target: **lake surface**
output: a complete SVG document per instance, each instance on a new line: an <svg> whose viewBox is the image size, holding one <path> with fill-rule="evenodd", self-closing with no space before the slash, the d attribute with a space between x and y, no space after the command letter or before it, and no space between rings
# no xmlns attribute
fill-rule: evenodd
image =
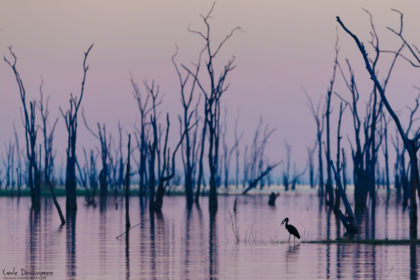
<svg viewBox="0 0 420 280"><path fill-rule="evenodd" d="M130 204L131 231L116 238L125 231L125 212L122 198L110 197L96 207L84 205L84 198L78 197L78 210L76 216L67 214L65 226L61 227L58 215L50 198L43 199L41 211L37 214L30 210L30 198L0 198L0 270L12 271L14 267L20 276L21 269L52 272L52 276L47 275L45 279L339 279L416 279L419 274L420 246L412 245L315 244L288 242L288 233L280 224L283 218L289 217L290 223L296 226L300 232L303 241L334 239L341 238L344 230L338 226L333 213L329 213L324 206L320 206L318 197L311 193L282 193L275 208L267 205L267 196L239 196L237 204L237 223L241 242L236 244L232 228L234 196L219 196L219 212L214 216L209 216L207 198L201 199L201 209L194 207L189 212L185 207L185 198L181 196L165 197L162 215L149 215L147 205L141 203L137 197L131 197ZM369 212L360 219L361 230L355 239L407 239L409 235L408 211L396 206L393 198L387 203L380 196L373 219ZM59 198L60 205L65 206L65 198Z"/></svg>

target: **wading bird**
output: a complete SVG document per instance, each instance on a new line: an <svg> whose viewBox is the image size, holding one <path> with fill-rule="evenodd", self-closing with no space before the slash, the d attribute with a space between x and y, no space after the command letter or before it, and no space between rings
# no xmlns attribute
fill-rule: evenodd
<svg viewBox="0 0 420 280"><path fill-rule="evenodd" d="M285 227L289 233L289 237L288 242L290 242L290 235L293 235L294 237L294 242L296 237L299 239L300 239L300 235L297 229L292 225L288 224L289 220L290 219L286 217L282 222L281 225L285 224Z"/></svg>

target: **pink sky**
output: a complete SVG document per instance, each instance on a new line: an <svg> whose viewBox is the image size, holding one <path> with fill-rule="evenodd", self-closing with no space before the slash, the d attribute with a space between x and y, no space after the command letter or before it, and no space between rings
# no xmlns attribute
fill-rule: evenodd
<svg viewBox="0 0 420 280"><path fill-rule="evenodd" d="M129 80L131 72L138 82L155 79L165 95L164 104L160 109L172 111L172 120L175 125L175 115L180 109L177 80L170 59L177 44L180 49L180 59L187 62L195 58L201 43L197 37L187 32L187 25L191 23L193 27L201 28L199 13L205 13L213 1L174 0L170 1L105 1L101 0L81 1L55 1L51 0L25 1L2 0L0 6L0 55L7 54L7 46L12 45L19 59L18 65L29 96L37 97L41 75L45 81L45 93L51 96L51 115L60 117L56 147L61 155L65 148L64 125L57 106L67 107L69 92L79 93L80 88L82 55L91 42L96 43L89 58L90 70L88 74L86 94L82 105L91 124L98 120L105 121L111 129L115 129L119 119L125 128L130 129L137 118L137 109L133 101ZM293 143L293 153L300 166L304 165L306 154L305 145L309 145L314 139L314 123L306 106L306 99L300 87L304 87L316 98L325 93L331 73L336 33L335 16L339 15L346 24L364 40L368 39L368 18L361 8L369 9L374 15L379 34L384 38L383 47L395 48L398 42L384 27L398 25L398 18L389 8L397 8L405 13L406 36L413 42L419 42L417 34L419 4L413 1L277 1L269 0L257 1L233 0L217 2L213 22L215 38L220 38L233 27L239 25L246 31L237 34L229 41L220 58L226 58L235 55L237 67L230 77L231 86L224 99L231 121L235 117L237 110L241 112L240 126L246 133L248 142L260 116L277 130L271 141L269 152L271 160L283 159L284 155L283 140ZM20 131L20 104L15 80L6 64L0 62L0 145L12 138L12 121L16 122ZM389 93L390 99L397 109L402 109L413 101L417 93L412 87L418 79L417 72L401 62L391 84ZM358 76L366 83L366 72L359 67L361 60L353 42L339 30L341 41L342 57L349 57L354 63ZM96 143L80 122L79 147ZM366 95L371 87L368 83L364 88ZM352 137L352 130L346 129L345 133ZM347 114L344 121L349 123L351 117ZM341 85L337 90L347 94Z"/></svg>

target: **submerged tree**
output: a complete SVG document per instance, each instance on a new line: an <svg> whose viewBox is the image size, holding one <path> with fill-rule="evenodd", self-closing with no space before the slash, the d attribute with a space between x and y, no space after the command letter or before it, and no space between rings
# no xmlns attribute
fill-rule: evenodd
<svg viewBox="0 0 420 280"><path fill-rule="evenodd" d="M265 153L265 149L270 138L275 130L270 128L268 124L264 126L262 118L260 118L259 123L255 131L254 135L250 149L249 156L245 151L244 158L246 162L246 169L248 170L243 172L247 174L246 178L248 186L241 194L245 194L258 185L264 177L268 175L274 168L278 166L281 162L270 163L267 159ZM262 130L263 126L265 128Z"/></svg>
<svg viewBox="0 0 420 280"><path fill-rule="evenodd" d="M339 17L336 18L339 24L343 29L354 41L364 60L365 67L377 90L385 107L393 120L403 141L405 149L406 149L409 155L411 168L410 175L410 239L417 239L417 211L416 192L417 190L420 198L420 185L417 153L420 147L419 141L420 137L420 130L415 130L410 138L411 127L407 130L403 129L400 119L391 106L385 94L385 85L379 81L377 74L374 69L371 60L370 60L364 45L355 34L346 27ZM408 43L403 34L403 14L399 12L400 16L400 26L398 32L391 28L388 28L402 40L402 46L396 51L392 52L394 55L389 73L392 69L398 57L400 56L409 61L413 65L420 64L419 53L412 45ZM401 52L405 46L409 49L409 54L413 56L414 61L410 60L405 56L401 54ZM375 32L374 32L376 40L379 40Z"/></svg>
<svg viewBox="0 0 420 280"><path fill-rule="evenodd" d="M219 166L220 125L221 105L221 98L228 88L226 81L229 73L235 68L234 63L234 57L227 61L219 75L215 71L215 61L220 51L224 45L233 35L236 31L240 30L240 27L234 27L226 37L216 45L212 45L211 28L210 21L215 4L214 2L209 12L205 15L201 16L205 27L204 31L195 30L188 28L189 31L197 35L203 40L205 45L203 51L207 71L205 76L208 80L206 86L205 77L186 66L182 65L184 69L193 76L205 98L204 105L204 115L208 133L208 164L210 177L209 182L210 189L209 198L209 211L214 214L217 210L217 182Z"/></svg>
<svg viewBox="0 0 420 280"><path fill-rule="evenodd" d="M109 164L110 152L111 134L107 134L106 125L99 122L97 122L97 133L94 132L89 126L84 115L84 113L82 110L82 116L86 127L91 134L99 141L100 147L100 151L102 167L99 174L100 196L106 196L108 191Z"/></svg>
<svg viewBox="0 0 420 280"><path fill-rule="evenodd" d="M183 113L179 116L180 128L180 135L183 135L186 130L190 132L185 133L185 138L182 147L182 157L184 169L184 179L185 191L187 206L191 206L193 202L194 176L197 166L197 155L198 157L197 149L199 148L197 144L198 140L198 125L195 130L191 131L190 128L193 123L194 117L197 122L198 106L200 102L200 98L194 98L196 89L197 81L188 71L183 75L179 66L175 59L178 54L178 48L177 51L172 57L172 61L178 77ZM197 64L195 71L195 75L197 75L200 69L200 64Z"/></svg>
<svg viewBox="0 0 420 280"><path fill-rule="evenodd" d="M305 93L308 99L308 106L311 111L314 120L316 124L316 136L318 151L318 182L319 180L318 187L319 185L318 194L322 197L324 194L324 175L323 170L324 166L323 161L322 138L323 133L324 129L324 116L322 113L323 109L321 108L322 104L322 99L318 102L316 106L314 104L308 93L305 90Z"/></svg>
<svg viewBox="0 0 420 280"><path fill-rule="evenodd" d="M5 57L4 56L4 61L9 65L12 70L18 85L20 99L22 104L23 112L23 121L25 132L26 152L26 156L28 161L27 178L31 196L32 208L39 209L40 205L41 192L40 188L41 183L40 172L37 162L37 145L36 141L38 129L35 121L36 105L35 100L28 102L24 85L16 66L17 61L17 57L12 50L12 47L9 47L9 51L12 57L12 61Z"/></svg>
<svg viewBox="0 0 420 280"><path fill-rule="evenodd" d="M78 114L81 103L84 95L86 78L89 67L86 63L89 53L93 47L93 43L87 50L84 54L83 67L83 78L82 78L80 95L76 96L71 93L69 101L69 107L66 112L60 108L61 113L65 121L68 137L67 137L66 160L66 177L65 181L66 197L66 208L69 210L77 210L76 193L76 188L77 184L76 179L76 142L77 136Z"/></svg>

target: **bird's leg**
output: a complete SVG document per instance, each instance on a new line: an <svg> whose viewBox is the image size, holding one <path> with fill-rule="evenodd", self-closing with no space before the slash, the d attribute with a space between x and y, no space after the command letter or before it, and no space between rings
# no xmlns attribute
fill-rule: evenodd
<svg viewBox="0 0 420 280"><path fill-rule="evenodd" d="M294 235L294 245L295 243L295 239L296 237Z"/></svg>
<svg viewBox="0 0 420 280"><path fill-rule="evenodd" d="M292 235L289 234L288 244L290 241L290 236Z"/></svg>

